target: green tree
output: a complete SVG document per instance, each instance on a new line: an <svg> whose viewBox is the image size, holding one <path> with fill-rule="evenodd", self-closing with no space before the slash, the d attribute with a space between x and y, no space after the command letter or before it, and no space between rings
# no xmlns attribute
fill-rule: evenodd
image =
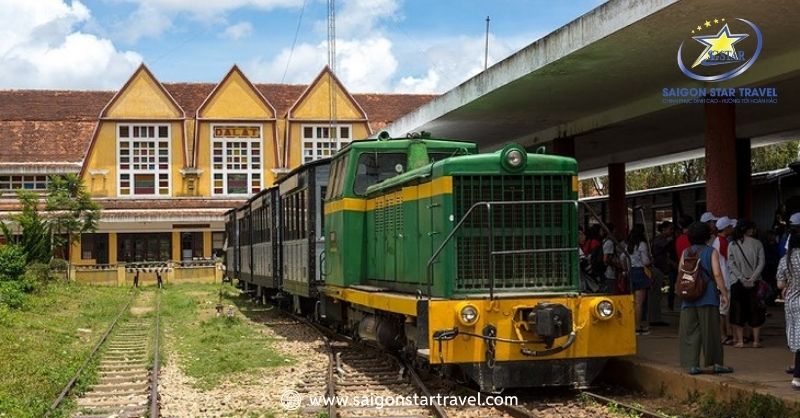
<svg viewBox="0 0 800 418"><path fill-rule="evenodd" d="M15 243L21 247L26 257L27 263L38 262L48 263L52 256L52 239L50 225L41 215L38 209L39 201L39 196L33 192L25 191L18 191L17 195L21 208L20 212L10 217L11 222L17 225L20 235L14 235L9 225L5 223L0 223L2 230L7 242Z"/></svg>
<svg viewBox="0 0 800 418"><path fill-rule="evenodd" d="M47 187L47 196L45 202L45 209L53 236L53 243L56 249L80 240L80 234L93 232L96 230L100 215L100 208L98 204L93 202L81 178L76 174L72 173L51 177Z"/></svg>
<svg viewBox="0 0 800 418"><path fill-rule="evenodd" d="M21 246L13 244L1 246L0 249L0 281L5 280L16 280L25 272L26 264L26 254Z"/></svg>
<svg viewBox="0 0 800 418"><path fill-rule="evenodd" d="M705 158L702 157L663 165L626 172L626 190L632 191L672 186L705 180ZM755 173L785 168L800 156L800 140L786 142L752 149L751 171ZM594 187L594 179L582 180L581 187L582 196L607 195L607 189ZM599 184L607 184L607 177L598 177Z"/></svg>

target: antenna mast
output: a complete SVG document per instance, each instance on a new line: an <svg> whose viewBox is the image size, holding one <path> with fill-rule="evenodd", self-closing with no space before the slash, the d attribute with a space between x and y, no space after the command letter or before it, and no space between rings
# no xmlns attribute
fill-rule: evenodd
<svg viewBox="0 0 800 418"><path fill-rule="evenodd" d="M338 127L336 124L336 89L333 77L336 71L336 34L335 0L327 0L328 12L328 26L327 30L328 54L328 66L331 72L331 76L329 82L329 109L330 113L329 134L329 141L335 143L335 148L337 151L340 147Z"/></svg>

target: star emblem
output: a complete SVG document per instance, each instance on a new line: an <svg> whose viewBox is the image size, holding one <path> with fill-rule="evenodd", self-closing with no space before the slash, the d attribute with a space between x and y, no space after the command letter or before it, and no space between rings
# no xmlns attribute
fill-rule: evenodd
<svg viewBox="0 0 800 418"><path fill-rule="evenodd" d="M715 24L718 24L719 22L719 20L715 18L714 21Z"/></svg>
<svg viewBox="0 0 800 418"><path fill-rule="evenodd" d="M700 64L705 60L709 59L712 55L723 54L733 57L736 55L735 44L749 36L748 34L731 34L728 26L726 23L716 35L708 35L694 36L692 38L705 46L704 50L698 57L691 67L693 68Z"/></svg>
<svg viewBox="0 0 800 418"><path fill-rule="evenodd" d="M711 26L711 22L707 20L707 22L706 20L704 24L706 27L710 27Z"/></svg>

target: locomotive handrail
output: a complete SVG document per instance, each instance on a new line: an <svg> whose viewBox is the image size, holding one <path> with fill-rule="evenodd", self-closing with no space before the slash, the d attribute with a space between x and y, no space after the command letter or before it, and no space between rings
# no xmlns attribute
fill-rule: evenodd
<svg viewBox="0 0 800 418"><path fill-rule="evenodd" d="M493 224L491 214L491 209L492 205L502 206L515 205L538 204L573 204L577 214L578 205L583 202L576 200L525 200L521 201L483 201L474 203L449 233L427 262L427 288L428 298L432 299L433 264L447 245L476 208L481 207L486 207L489 220L489 236L494 237ZM490 244L489 271L491 272L489 294L490 299L494 299L494 256L504 252L494 252L494 240L490 238ZM555 251L560 252L577 250L577 247L565 247L565 248L517 250L519 254L526 253Z"/></svg>

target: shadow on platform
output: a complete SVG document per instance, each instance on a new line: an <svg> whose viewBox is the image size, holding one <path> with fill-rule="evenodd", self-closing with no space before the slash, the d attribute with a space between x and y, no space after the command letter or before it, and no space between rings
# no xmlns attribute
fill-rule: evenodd
<svg viewBox="0 0 800 418"><path fill-rule="evenodd" d="M786 367L793 364L793 356L786 344L783 306L769 308L769 315L762 331L762 348L752 348L751 343L742 348L724 346L725 363L735 369L735 373L718 375L705 371L699 375L690 375L680 367L678 333L679 311L667 312L662 315L664 320L671 325L667 327L651 327L651 335L639 336L637 355L610 361L602 377L605 381L640 390L646 393L660 396L665 395L675 399L688 400L700 394L713 394L718 400L731 400L756 393L774 396L781 399L792 408L800 407L798 392L790 387L791 376L784 371Z"/></svg>

